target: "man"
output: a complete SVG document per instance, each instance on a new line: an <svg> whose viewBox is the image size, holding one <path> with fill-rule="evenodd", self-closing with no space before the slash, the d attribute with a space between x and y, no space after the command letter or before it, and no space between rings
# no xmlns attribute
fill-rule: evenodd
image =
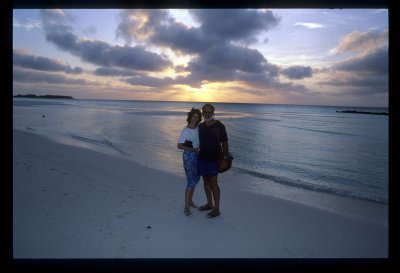
<svg viewBox="0 0 400 273"><path fill-rule="evenodd" d="M202 108L202 114L205 120L199 126L199 136L200 148L198 166L198 174L203 177L205 191L207 199L207 204L199 207L200 211L212 210L206 215L211 219L220 215L220 189L218 185L218 173L217 164L218 156L222 148L222 152L227 155L229 151L228 139L225 127L220 121L214 119L214 115L215 107L207 102Z"/></svg>

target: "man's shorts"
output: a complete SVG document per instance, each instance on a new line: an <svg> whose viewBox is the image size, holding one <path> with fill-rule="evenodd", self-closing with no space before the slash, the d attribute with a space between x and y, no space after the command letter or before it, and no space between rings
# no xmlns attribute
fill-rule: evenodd
<svg viewBox="0 0 400 273"><path fill-rule="evenodd" d="M214 176L218 176L217 161L218 160L211 160L213 161L199 159L198 162L198 175L203 176L207 176L211 177Z"/></svg>

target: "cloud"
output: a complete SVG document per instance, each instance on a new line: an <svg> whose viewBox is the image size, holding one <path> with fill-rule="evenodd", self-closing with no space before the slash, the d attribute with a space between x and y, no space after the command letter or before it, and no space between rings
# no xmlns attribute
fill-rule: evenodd
<svg viewBox="0 0 400 273"><path fill-rule="evenodd" d="M97 30L96 26L87 26L89 27L85 27L82 31L84 35L89 36L94 34L98 31Z"/></svg>
<svg viewBox="0 0 400 273"><path fill-rule="evenodd" d="M194 87L198 87L203 82L211 82L216 81L220 82L235 81L244 81L249 84L264 85L270 83L272 78L278 76L279 67L275 65L268 63L262 54L257 50L230 44L222 44L220 45L211 47L211 48L190 61L186 68L186 72L191 72L188 76L183 77L181 76L176 78L183 83L188 84ZM181 66L179 70L183 70Z"/></svg>
<svg viewBox="0 0 400 273"><path fill-rule="evenodd" d="M168 12L157 10L137 10L123 11L120 16L120 22L118 26L118 35L124 38L127 43L134 41L139 42L150 42L157 45L170 47L173 50L177 50L189 54L200 53L205 51L211 47L223 43L228 43L231 41L241 41L246 43L258 41L255 35L263 31L267 31L278 24L280 19L271 11L228 9L198 10L190 10L190 14L196 18L200 23L200 27L190 27L178 22L169 16Z"/></svg>
<svg viewBox="0 0 400 273"><path fill-rule="evenodd" d="M164 47L168 47L173 50L188 54L192 54L202 52L211 46L213 42L202 34L199 28L191 28L177 21L170 17L167 11L159 10L127 10L120 13L120 21L117 28L117 36L124 38L128 45L134 41L138 43L152 43Z"/></svg>
<svg viewBox="0 0 400 273"><path fill-rule="evenodd" d="M319 82L320 85L325 85L339 87L343 89L348 94L361 94L365 95L376 94L383 94L388 93L388 81L387 77L383 76L362 77L356 76L358 75L354 75L349 77L343 77Z"/></svg>
<svg viewBox="0 0 400 273"><path fill-rule="evenodd" d="M145 10L137 9L132 9L130 10L123 10L120 14L119 20L120 21L117 27L117 37L122 37L129 44L134 41L139 42L146 41L153 31L154 28L160 24L168 20L168 12L164 10L150 9Z"/></svg>
<svg viewBox="0 0 400 273"><path fill-rule="evenodd" d="M17 18L13 17L13 27L16 28L23 28L29 31L36 28L41 28L42 26L40 21L38 20L28 19L24 19L21 21Z"/></svg>
<svg viewBox="0 0 400 273"><path fill-rule="evenodd" d="M246 48L246 47L223 44L224 45L214 46L204 53L201 57L202 62L206 65L228 70L238 70L246 72L257 73L261 73L264 69L262 65L267 63L267 61L264 57L258 50Z"/></svg>
<svg viewBox="0 0 400 273"><path fill-rule="evenodd" d="M388 61L389 61L388 48L381 48L362 56L358 56L342 62L336 64L333 68L342 71L370 73L387 75L389 66Z"/></svg>
<svg viewBox="0 0 400 273"><path fill-rule="evenodd" d="M18 50L13 50L13 65L36 70L47 71L56 71L54 72L60 71L71 74L78 74L82 73L82 68L78 67L72 68L70 65L60 61L51 59L46 57L37 56L25 54Z"/></svg>
<svg viewBox="0 0 400 273"><path fill-rule="evenodd" d="M214 41L211 39L206 39L198 29L188 27L183 24L179 23L167 25L159 25L154 28L154 35L150 38L151 42L163 46L170 47L171 49L179 51L183 53L190 54L201 53L208 49L213 45Z"/></svg>
<svg viewBox="0 0 400 273"><path fill-rule="evenodd" d="M13 81L16 82L40 83L62 84L81 85L82 85L86 83L87 82L83 79L71 79L59 74L55 74L43 72L39 72L32 70L26 70L15 68L13 70Z"/></svg>
<svg viewBox="0 0 400 273"><path fill-rule="evenodd" d="M209 10L190 10L189 13L199 22L198 27L190 27L173 19L166 10L122 10L117 30L117 37L122 37L127 43L123 46L113 46L103 41L84 39L77 36L66 22L64 13L45 10L41 12L47 40L87 62L100 66L93 73L99 76L120 76L122 81L134 86L139 86L157 88L164 88L184 84L199 88L203 84L213 82L225 82L234 81L244 83L255 90L276 90L305 93L309 90L303 86L279 82L280 67L271 63L257 50L245 46L257 40L257 35L269 30L279 24L280 20L272 11L266 10L221 9ZM172 68L172 62L161 55L145 50L153 46L162 52L166 48L177 54L190 55L191 59L186 65L175 65L176 71L188 74L183 76L160 78L144 74L150 72L162 71L167 68ZM307 67L289 68L283 71L289 79L297 79L312 76L312 69ZM129 45L135 43L134 47Z"/></svg>
<svg viewBox="0 0 400 273"><path fill-rule="evenodd" d="M129 10L121 12L118 28L118 36L123 37L128 44L134 42L155 45L163 48L167 47L174 52L179 52L183 54L192 55L193 57L186 66L179 65L175 67L179 72L188 72L188 76L178 76L174 81L168 80L164 82L153 78L142 80L142 84L158 85L165 84L187 84L193 87L200 87L203 83L210 82L245 81L250 84L264 86L273 82L272 78L277 77L279 73L279 67L268 62L264 56L257 50L238 44L245 44L257 41L256 36L261 32L267 31L278 24L280 20L272 11L266 10L221 9L197 10L188 10L198 23L199 27L191 27L175 20L166 11L154 10ZM137 84L139 78L130 78L128 83Z"/></svg>
<svg viewBox="0 0 400 273"><path fill-rule="evenodd" d="M41 12L46 33L46 37L48 41L52 42L61 49L65 50L87 62L102 66L113 66L128 69L146 71L160 71L166 69L172 65L170 61L153 52L147 51L144 47L138 46L133 47L127 46L112 46L105 42L96 40L89 40L79 39L79 37L72 33L71 28L63 23L63 17L60 13L50 12L46 9Z"/></svg>
<svg viewBox="0 0 400 273"><path fill-rule="evenodd" d="M133 71L121 69L110 67L98 67L94 72L95 75L102 76L133 76L137 74Z"/></svg>
<svg viewBox="0 0 400 273"><path fill-rule="evenodd" d="M321 24L315 23L302 22L298 22L293 25L298 25L303 26L307 28L313 29L316 28L324 28L325 26Z"/></svg>
<svg viewBox="0 0 400 273"><path fill-rule="evenodd" d="M345 60L338 62L332 66L330 72L332 79L319 82L318 84L338 87L345 90L350 94L358 95L373 94L383 94L388 93L388 78L389 60L387 35L387 31L380 32L373 31L369 32L353 32L345 36L335 50L338 52L356 52L356 55Z"/></svg>
<svg viewBox="0 0 400 273"><path fill-rule="evenodd" d="M297 66L292 66L281 70L281 74L285 76L290 79L302 79L308 77L312 77L313 73L313 72L312 68L308 66L304 66L296 65Z"/></svg>
<svg viewBox="0 0 400 273"><path fill-rule="evenodd" d="M381 32L376 31L364 32L353 31L342 38L338 46L331 51L337 53L342 53L346 52L351 51L363 54L377 49L388 45L388 30Z"/></svg>
<svg viewBox="0 0 400 273"><path fill-rule="evenodd" d="M167 77L162 79L148 76L133 76L135 77L130 77L123 80L131 85L138 86L155 87L159 88L168 86L172 84L174 84L175 81L171 78Z"/></svg>
<svg viewBox="0 0 400 273"><path fill-rule="evenodd" d="M254 10L232 9L195 9L189 11L201 24L200 30L203 34L205 38L210 39L237 41L245 40L246 41L250 38L263 31L268 31L280 22L280 18L275 15L271 10Z"/></svg>

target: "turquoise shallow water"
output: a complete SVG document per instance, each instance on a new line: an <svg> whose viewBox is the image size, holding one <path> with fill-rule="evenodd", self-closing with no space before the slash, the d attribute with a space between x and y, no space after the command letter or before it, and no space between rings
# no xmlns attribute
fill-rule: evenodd
<svg viewBox="0 0 400 273"><path fill-rule="evenodd" d="M216 103L216 118L222 121L227 128L231 152L235 157L232 171L246 174L276 183L359 199L363 199L388 204L388 116L341 113L335 111L352 110L374 112L388 112L385 108L368 108L313 106L243 104L228 104ZM186 113L193 107L201 108L203 103L124 101L86 100L55 100L14 98L14 128L58 133L77 141L90 144L95 147L112 149L141 163L170 172L183 175L181 151L176 149L178 136L186 121ZM17 109L25 109L24 113Z"/></svg>

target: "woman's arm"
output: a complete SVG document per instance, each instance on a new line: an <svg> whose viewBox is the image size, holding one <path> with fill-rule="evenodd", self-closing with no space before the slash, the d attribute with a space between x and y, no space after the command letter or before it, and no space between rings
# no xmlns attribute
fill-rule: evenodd
<svg viewBox="0 0 400 273"><path fill-rule="evenodd" d="M193 148L185 146L183 143L178 143L177 146L178 149L189 151L199 152L200 149L198 148Z"/></svg>

